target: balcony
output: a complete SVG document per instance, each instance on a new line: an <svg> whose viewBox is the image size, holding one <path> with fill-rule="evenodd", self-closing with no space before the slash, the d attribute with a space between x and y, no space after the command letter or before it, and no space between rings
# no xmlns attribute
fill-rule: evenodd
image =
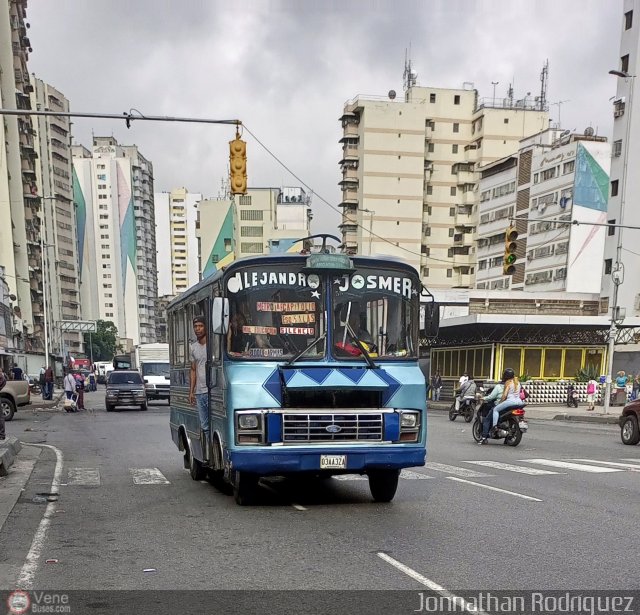
<svg viewBox="0 0 640 615"><path fill-rule="evenodd" d="M457 171L456 174L456 181L458 185L468 184L472 184L476 181L474 171Z"/></svg>
<svg viewBox="0 0 640 615"><path fill-rule="evenodd" d="M473 226L473 210L471 206L458 206L456 211L455 222L456 226Z"/></svg>
<svg viewBox="0 0 640 615"><path fill-rule="evenodd" d="M345 186L346 189L343 189L341 206L350 205L358 205L358 191L354 189L349 186Z"/></svg>
<svg viewBox="0 0 640 615"><path fill-rule="evenodd" d="M475 205L475 197L476 193L472 190L466 190L468 191L460 193L459 202L462 205Z"/></svg>
<svg viewBox="0 0 640 615"><path fill-rule="evenodd" d="M464 147L464 158L465 162L474 163L478 160L478 150L475 144L471 144Z"/></svg>
<svg viewBox="0 0 640 615"><path fill-rule="evenodd" d="M343 153L342 158L340 162L341 164L348 161L358 161L359 157L358 150L358 146L350 144L346 144L343 147Z"/></svg>
<svg viewBox="0 0 640 615"><path fill-rule="evenodd" d="M471 274L454 273L452 287L455 288L470 288L473 282Z"/></svg>
<svg viewBox="0 0 640 615"><path fill-rule="evenodd" d="M344 136L359 136L359 131L358 129L359 127L357 123L352 123L350 122L345 124L343 131Z"/></svg>
<svg viewBox="0 0 640 615"><path fill-rule="evenodd" d="M348 166L343 168L343 181L352 182L358 182L358 173L357 168L352 166Z"/></svg>
<svg viewBox="0 0 640 615"><path fill-rule="evenodd" d="M467 246L471 247L473 244L473 233L456 233L453 237L453 243L454 247L458 247Z"/></svg>

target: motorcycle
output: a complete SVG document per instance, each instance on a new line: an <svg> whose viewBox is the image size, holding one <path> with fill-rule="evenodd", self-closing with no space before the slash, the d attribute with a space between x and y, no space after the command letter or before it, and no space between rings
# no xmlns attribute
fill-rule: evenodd
<svg viewBox="0 0 640 615"><path fill-rule="evenodd" d="M504 439L504 445L516 447L520 442L524 433L528 430L528 424L525 418L524 401L522 406L516 406L504 411L499 417L497 425L490 430L489 439ZM472 434L475 441L479 443L482 439L483 425L483 421L487 414L493 411L494 402L483 402L478 409L476 414L476 418L472 428Z"/></svg>
<svg viewBox="0 0 640 615"><path fill-rule="evenodd" d="M571 408L571 407L578 408L579 399L579 395L573 386L569 386L567 394L567 406Z"/></svg>
<svg viewBox="0 0 640 615"><path fill-rule="evenodd" d="M449 410L449 420L454 422L457 416L462 416L467 424L473 420L473 416L475 412L476 402L476 396L466 396L460 403L458 411L456 408L456 401L453 402Z"/></svg>

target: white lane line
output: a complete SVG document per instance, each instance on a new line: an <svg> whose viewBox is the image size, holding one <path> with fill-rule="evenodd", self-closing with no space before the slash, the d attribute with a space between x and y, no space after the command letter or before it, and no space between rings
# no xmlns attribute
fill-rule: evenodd
<svg viewBox="0 0 640 615"><path fill-rule="evenodd" d="M474 482L459 478L455 477L448 476L447 479L459 482L476 486L490 490L510 495L524 499L532 501L542 502L543 500L530 496L506 490L488 485Z"/></svg>
<svg viewBox="0 0 640 615"><path fill-rule="evenodd" d="M572 459L572 461L578 461L603 465L627 469L633 471L640 471L640 465L636 464L615 462L597 460L587 459Z"/></svg>
<svg viewBox="0 0 640 615"><path fill-rule="evenodd" d="M450 592L442 586L429 579L385 553L379 552L377 554L380 558L405 574L423 585L433 591L448 599L448 604L473 614L478 615L485 615L485 612L479 609L474 604L466 602L463 598Z"/></svg>
<svg viewBox="0 0 640 615"><path fill-rule="evenodd" d="M480 460L478 461L467 461L463 462L497 469L532 475L550 475L559 474L558 472L536 468L531 468L523 466L519 466L495 461L488 461Z"/></svg>
<svg viewBox="0 0 640 615"><path fill-rule="evenodd" d="M569 461L565 461L546 459L524 459L520 461L542 465L585 472L592 473L603 473L620 472L624 470L620 469L610 468L567 462Z"/></svg>
<svg viewBox="0 0 640 615"><path fill-rule="evenodd" d="M335 475L331 478L338 480L343 481L350 481L367 480L369 479L365 476L348 474L346 475Z"/></svg>
<svg viewBox="0 0 640 615"><path fill-rule="evenodd" d="M454 466L433 462L427 461L426 466L427 470L432 470L467 478L477 478L491 476L487 474L482 473L466 468Z"/></svg>
<svg viewBox="0 0 640 615"><path fill-rule="evenodd" d="M92 486L100 485L100 474L98 469L88 468L70 468L68 471L68 478L67 485Z"/></svg>
<svg viewBox="0 0 640 615"><path fill-rule="evenodd" d="M36 531L24 564L20 572L18 579L16 583L16 587L27 590L32 588L34 579L38 566L38 560L40 559L49 526L56 509L60 505L54 501L47 504L45 511ZM58 494L63 466L63 456L62 451L51 445L41 444L21 443L27 446L45 447L53 450L56 456L56 463L53 477L50 489L50 494Z"/></svg>
<svg viewBox="0 0 640 615"><path fill-rule="evenodd" d="M640 458L621 458L625 461L630 461L634 462L638 464L640 464Z"/></svg>
<svg viewBox="0 0 640 615"><path fill-rule="evenodd" d="M414 471L405 469L402 469L400 473L400 478L410 480L423 480L432 479L433 477Z"/></svg>
<svg viewBox="0 0 640 615"><path fill-rule="evenodd" d="M304 511L309 510L303 506L300 505L295 503L292 503L291 506L300 511Z"/></svg>
<svg viewBox="0 0 640 615"><path fill-rule="evenodd" d="M171 484L157 468L130 468L129 470L132 476L134 484L142 484L146 485L153 484Z"/></svg>

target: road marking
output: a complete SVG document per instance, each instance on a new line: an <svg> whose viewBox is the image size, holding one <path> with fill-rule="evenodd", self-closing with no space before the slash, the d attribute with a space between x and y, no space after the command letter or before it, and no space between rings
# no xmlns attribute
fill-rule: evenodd
<svg viewBox="0 0 640 615"><path fill-rule="evenodd" d="M560 474L557 472L553 471L514 465L501 462L480 460L478 461L465 461L464 463L476 464L476 465L520 473L531 475L549 475Z"/></svg>
<svg viewBox="0 0 640 615"><path fill-rule="evenodd" d="M488 485L474 482L459 478L450 476L447 477L447 479L468 484L494 491L510 495L524 499L532 501L542 502L543 500L530 496L506 490Z"/></svg>
<svg viewBox="0 0 640 615"><path fill-rule="evenodd" d="M143 484L147 485L152 484L171 484L157 468L130 468L129 470L132 475L134 484Z"/></svg>
<svg viewBox="0 0 640 615"><path fill-rule="evenodd" d="M421 480L432 479L433 477L411 470L403 469L400 473L400 479L417 480Z"/></svg>
<svg viewBox="0 0 640 615"><path fill-rule="evenodd" d="M487 474L482 473L466 468L454 466L428 461L426 464L426 469L442 472L456 476L471 478L477 478L491 476Z"/></svg>
<svg viewBox="0 0 640 615"><path fill-rule="evenodd" d="M633 471L640 471L640 465L636 464L615 462L603 461L599 460L583 459L573 459L573 461L580 461L589 463L600 464L608 466L623 468Z"/></svg>
<svg viewBox="0 0 640 615"><path fill-rule="evenodd" d="M622 469L608 468L568 462L568 461L553 460L547 459L525 459L520 461L542 465L591 473L604 473L619 472L623 471Z"/></svg>
<svg viewBox="0 0 640 615"><path fill-rule="evenodd" d="M623 458L624 461L629 461L636 462L634 463L640 464L640 458Z"/></svg>
<svg viewBox="0 0 640 615"><path fill-rule="evenodd" d="M335 475L331 478L338 480L345 481L350 481L367 480L369 479L365 476L349 474L345 475Z"/></svg>
<svg viewBox="0 0 640 615"><path fill-rule="evenodd" d="M385 553L379 552L376 554L383 560L413 579L447 599L449 609L457 610L456 607L460 609L476 615L485 615L485 612L479 609L473 603L469 603L461 597L450 592L442 586L429 579Z"/></svg>
<svg viewBox="0 0 640 615"><path fill-rule="evenodd" d="M292 503L291 505L297 510L301 511L305 511L309 509L306 508L298 504Z"/></svg>
<svg viewBox="0 0 640 615"><path fill-rule="evenodd" d="M67 485L93 486L100 485L100 474L98 469L86 468L70 468L68 471L68 478Z"/></svg>
<svg viewBox="0 0 640 615"><path fill-rule="evenodd" d="M21 589L27 590L32 588L34 579L45 541L51 518L55 513L58 503L53 500L47 504L45 511L36 531L24 564L21 570L15 586ZM51 445L41 444L21 443L27 446L45 447L53 450L56 456L56 463L53 477L50 489L50 494L59 494L60 480L63 467L63 456L62 451Z"/></svg>

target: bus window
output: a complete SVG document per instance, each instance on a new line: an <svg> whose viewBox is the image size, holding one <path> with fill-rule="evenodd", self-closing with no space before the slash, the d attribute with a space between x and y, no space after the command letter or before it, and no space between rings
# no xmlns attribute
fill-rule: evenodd
<svg viewBox="0 0 640 615"><path fill-rule="evenodd" d="M184 313L181 311L176 311L173 315L173 334L175 353L175 365L183 365L185 361L185 346L186 340L184 322Z"/></svg>

